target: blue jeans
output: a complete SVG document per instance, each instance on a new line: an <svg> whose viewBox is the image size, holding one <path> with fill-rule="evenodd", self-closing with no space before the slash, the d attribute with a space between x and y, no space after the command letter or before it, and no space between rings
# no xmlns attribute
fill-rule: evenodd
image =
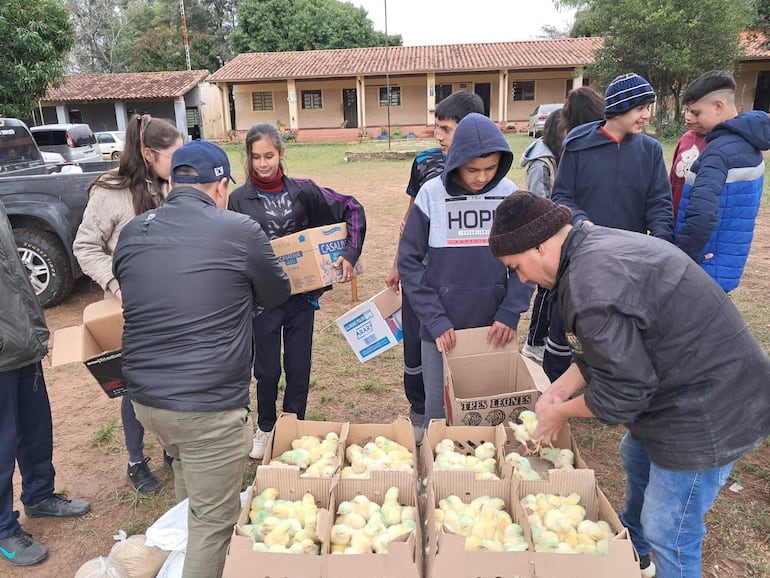
<svg viewBox="0 0 770 578"><path fill-rule="evenodd" d="M40 361L18 369L0 372L0 538L7 538L13 535L19 527L18 513L13 510L13 474L17 463L19 468L22 482L20 499L24 505L33 505L51 496L54 490L55 471L52 462L53 443L51 414L49 400Z"/></svg>
<svg viewBox="0 0 770 578"><path fill-rule="evenodd" d="M701 578L702 541L706 533L704 516L711 508L720 490L726 482L734 463L709 470L696 472L672 471L651 463L643 443L635 439L627 432L621 442L620 453L622 464L627 476L625 506L620 515L621 522L629 529L632 541L640 556L645 556L652 551L656 568L656 578Z"/></svg>

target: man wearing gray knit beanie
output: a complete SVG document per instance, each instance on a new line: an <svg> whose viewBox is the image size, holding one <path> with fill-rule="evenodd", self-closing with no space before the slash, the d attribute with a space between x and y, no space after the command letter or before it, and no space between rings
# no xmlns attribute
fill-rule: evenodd
<svg viewBox="0 0 770 578"><path fill-rule="evenodd" d="M643 234L581 222L572 227L569 209L526 192L515 192L498 206L489 239L490 251L524 282L530 281L551 289L549 296L562 316L573 363L540 397L535 407L539 424L534 436L550 443L569 417L596 417L607 423L624 425L627 429L620 448L620 458L627 475L625 505L620 515L640 556L641 576L675 576L701 576L701 545L705 532L704 517L728 477L735 460L758 446L770 435L770 397L767 384L770 377L770 360L752 335L744 319L719 286L700 266L669 242Z"/></svg>

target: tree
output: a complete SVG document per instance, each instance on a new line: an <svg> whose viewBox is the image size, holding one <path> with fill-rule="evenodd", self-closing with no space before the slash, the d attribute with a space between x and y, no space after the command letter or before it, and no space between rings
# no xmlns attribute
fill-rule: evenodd
<svg viewBox="0 0 770 578"><path fill-rule="evenodd" d="M65 4L69 11L75 28L75 43L71 52L69 68L71 72L92 73L106 73L123 71L126 67L117 56L116 51L122 38L127 21L126 14L127 0L68 0Z"/></svg>
<svg viewBox="0 0 770 578"><path fill-rule="evenodd" d="M237 52L262 52L295 51L383 46L386 40L384 33L375 31L365 9L335 0L241 0L238 5L238 23L231 37L233 49ZM402 45L402 39L399 34L387 37L388 45Z"/></svg>
<svg viewBox="0 0 770 578"><path fill-rule="evenodd" d="M597 51L595 63L586 70L589 75L598 76L605 86L617 74L632 71L640 74L649 80L658 94L656 125L662 128L664 119L671 117L678 120L681 116L681 95L688 82L706 70L717 69L732 70L741 58L741 34L749 25L754 13L754 0L736 0L730 3L719 0L562 0L558 5L570 5L581 9L580 27L604 38L603 47ZM673 106L670 110L668 96Z"/></svg>
<svg viewBox="0 0 770 578"><path fill-rule="evenodd" d="M3 0L0 4L0 38L4 38L0 45L0 115L29 118L38 100L45 95L49 87L61 86L64 75L64 61L73 43L73 28L66 9L59 0Z"/></svg>

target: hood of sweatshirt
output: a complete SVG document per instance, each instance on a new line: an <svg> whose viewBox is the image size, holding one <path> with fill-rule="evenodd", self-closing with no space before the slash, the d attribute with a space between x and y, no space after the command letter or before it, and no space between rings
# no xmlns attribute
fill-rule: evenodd
<svg viewBox="0 0 770 578"><path fill-rule="evenodd" d="M476 195L485 193L494 188L505 176L511 168L513 161L513 154L499 127L487 117L478 113L470 113L459 122L455 130L451 145L447 154L444 172L441 177L447 193L452 196ZM468 162L495 152L501 153L499 166L494 177L482 190L477 192L468 190L456 183L452 176L457 169Z"/></svg>
<svg viewBox="0 0 770 578"><path fill-rule="evenodd" d="M748 111L741 114L716 126L706 137L708 141L728 133L733 133L738 135L744 139L757 149L764 151L770 149L770 117L767 113L760 111Z"/></svg>
<svg viewBox="0 0 770 578"><path fill-rule="evenodd" d="M520 166L524 167L531 161L539 158L550 157L554 158L554 155L550 148L543 142L542 138L536 140L527 147L521 156L520 162Z"/></svg>

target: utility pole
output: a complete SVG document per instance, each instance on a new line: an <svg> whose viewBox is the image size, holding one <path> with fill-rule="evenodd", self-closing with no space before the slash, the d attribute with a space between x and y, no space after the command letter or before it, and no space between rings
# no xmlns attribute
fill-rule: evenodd
<svg viewBox="0 0 770 578"><path fill-rule="evenodd" d="M186 62L187 70L191 70L191 63L189 47L188 33L186 21L185 9L184 4L184 0L179 0L183 36L183 40L185 51Z"/></svg>
<svg viewBox="0 0 770 578"><path fill-rule="evenodd" d="M391 149L391 138L392 140L391 131L391 89L389 75L389 46L387 8L387 0L383 0L384 4L385 30L385 49L386 71L386 86L387 106L386 110L387 114L388 148L389 152Z"/></svg>

